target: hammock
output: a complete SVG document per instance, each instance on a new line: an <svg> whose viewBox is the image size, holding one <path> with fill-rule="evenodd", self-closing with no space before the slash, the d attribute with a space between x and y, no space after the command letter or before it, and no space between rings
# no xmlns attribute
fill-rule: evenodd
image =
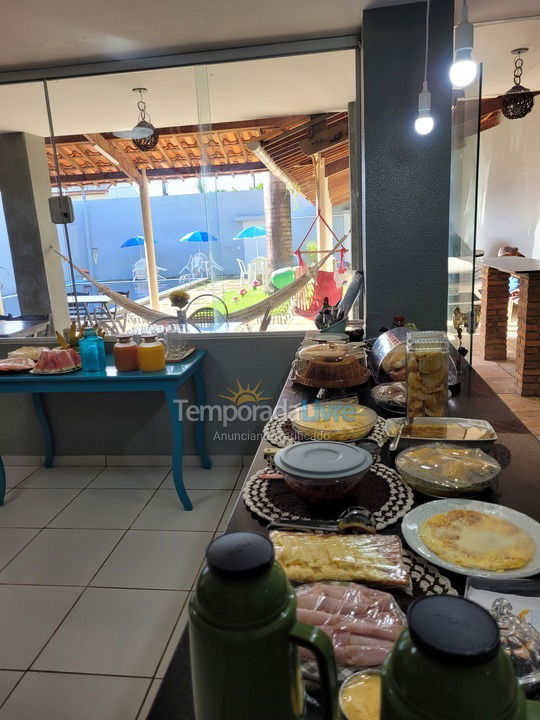
<svg viewBox="0 0 540 720"><path fill-rule="evenodd" d="M127 311L147 320L150 324L159 320L170 321L177 322L177 317L149 308L114 291L104 284L94 279L84 270L69 260L66 256L51 246L51 247L63 260L69 264L89 282L102 294L107 295L116 304L122 307Z"/></svg>
<svg viewBox="0 0 540 720"><path fill-rule="evenodd" d="M336 246L325 255L317 264L310 268L304 265L304 273L288 285L254 305L239 310L229 314L228 320L232 322L247 323L263 315L262 327L268 322L271 311L294 296L313 279L326 260L340 247L347 237L348 232L337 242ZM178 322L177 316L169 315L140 304L114 291L104 284L92 278L89 274L74 263L70 264L78 272L102 294L107 295L115 303L127 311L147 320L149 324L157 322ZM66 256L51 246L54 251L66 262L70 262Z"/></svg>
<svg viewBox="0 0 540 720"><path fill-rule="evenodd" d="M305 318L313 319L323 306L326 297L330 305L333 306L339 303L342 297L343 288L337 286L334 275L334 271L328 271L319 269L316 275L314 289L308 308L299 305L294 308L294 313ZM300 266L305 269L307 267L303 259L301 249L318 219L320 219L330 232L336 241L338 241L337 236L321 214L318 212L299 246L295 252ZM344 256L347 250L341 246L339 251L340 253L340 264L338 270L339 274L345 272ZM319 267L325 262L329 255L326 255ZM331 251L332 255L338 246Z"/></svg>
<svg viewBox="0 0 540 720"><path fill-rule="evenodd" d="M318 270L313 293L309 307L305 309L299 306L295 307L294 313L305 318L313 319L323 306L325 297L331 306L338 304L342 297L342 287L338 288L335 280L333 271Z"/></svg>

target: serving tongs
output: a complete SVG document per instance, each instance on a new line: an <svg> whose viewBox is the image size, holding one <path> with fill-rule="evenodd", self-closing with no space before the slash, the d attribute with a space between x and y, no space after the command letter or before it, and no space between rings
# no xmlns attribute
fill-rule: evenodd
<svg viewBox="0 0 540 720"><path fill-rule="evenodd" d="M298 531L309 530L347 534L374 534L376 531L375 523L372 515L367 509L360 506L352 506L341 513L336 520L297 520L293 521L283 520L277 520L271 523L268 527L269 530L294 530Z"/></svg>

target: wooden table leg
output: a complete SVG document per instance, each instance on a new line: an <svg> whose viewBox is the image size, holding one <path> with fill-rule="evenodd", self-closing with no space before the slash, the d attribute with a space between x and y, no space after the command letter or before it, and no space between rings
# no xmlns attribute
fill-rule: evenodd
<svg viewBox="0 0 540 720"><path fill-rule="evenodd" d="M4 501L6 488L6 476L5 469L2 458L0 455L0 507L4 505Z"/></svg>
<svg viewBox="0 0 540 720"><path fill-rule="evenodd" d="M44 467L48 468L52 467L54 459L55 449L54 437L48 416L44 407L43 396L41 393L32 393L32 399L35 411L42 430L45 444L45 454Z"/></svg>
<svg viewBox="0 0 540 720"><path fill-rule="evenodd" d="M483 277L481 307L481 324L485 339L484 354L484 359L489 361L507 359L507 335L509 288L509 275L493 268L485 266Z"/></svg>
<svg viewBox="0 0 540 720"><path fill-rule="evenodd" d="M520 274L518 313L518 334L516 346L516 384L518 392L523 396L540 396L540 272Z"/></svg>
<svg viewBox="0 0 540 720"><path fill-rule="evenodd" d="M185 510L189 511L193 509L193 505L185 488L183 480L182 462L183 460L183 423L179 413L180 411L175 391L166 391L165 393L170 416L172 434L173 438L172 465L173 479L176 491L181 502Z"/></svg>
<svg viewBox="0 0 540 720"><path fill-rule="evenodd" d="M197 453L199 454L203 468L207 469L211 469L212 465L209 457L207 453L205 437L205 427L203 407L206 403L206 395L201 366L199 365L195 371L193 377L194 381L196 402L200 410L199 414L199 418L196 422L195 433L195 441Z"/></svg>

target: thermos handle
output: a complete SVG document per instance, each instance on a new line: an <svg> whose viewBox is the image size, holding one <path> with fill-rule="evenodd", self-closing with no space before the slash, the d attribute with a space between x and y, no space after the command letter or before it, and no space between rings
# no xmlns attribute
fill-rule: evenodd
<svg viewBox="0 0 540 720"><path fill-rule="evenodd" d="M334 652L331 641L321 629L301 622L296 622L289 635L294 643L311 651L314 655L317 661L322 693L322 702L324 713L324 720L339 720L340 714L338 699L338 688L336 662Z"/></svg>

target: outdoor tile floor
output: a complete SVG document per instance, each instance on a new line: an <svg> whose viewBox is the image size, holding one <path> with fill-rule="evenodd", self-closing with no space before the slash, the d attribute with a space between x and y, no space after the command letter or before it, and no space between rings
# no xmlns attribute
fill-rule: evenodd
<svg viewBox="0 0 540 720"><path fill-rule="evenodd" d="M473 367L517 416L529 430L533 434L540 440L540 397L522 397L516 390L514 382L515 348L516 329L511 327L508 334L507 349L507 359L503 361L485 361L482 354L483 350L483 339L481 334L475 337L473 348Z"/></svg>
<svg viewBox="0 0 540 720"><path fill-rule="evenodd" d="M209 471L189 466L183 471L195 508L189 514L181 508L172 485L169 468L161 466L61 466L49 469L28 465L6 466L9 490L0 515L0 720L74 720L145 720L187 620L187 605L209 541L224 528L240 493L240 487L248 468L239 466L215 467Z"/></svg>

